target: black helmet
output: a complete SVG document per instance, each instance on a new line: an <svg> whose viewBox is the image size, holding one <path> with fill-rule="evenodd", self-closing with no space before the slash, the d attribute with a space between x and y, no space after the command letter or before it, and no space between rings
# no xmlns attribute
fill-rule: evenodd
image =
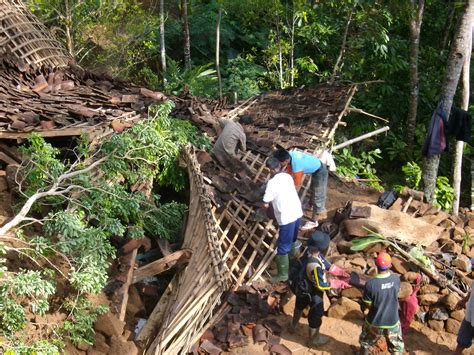
<svg viewBox="0 0 474 355"><path fill-rule="evenodd" d="M321 252L329 248L330 238L329 234L323 232L318 230L317 230L312 233L310 238L307 243L308 248L311 249L316 249Z"/></svg>

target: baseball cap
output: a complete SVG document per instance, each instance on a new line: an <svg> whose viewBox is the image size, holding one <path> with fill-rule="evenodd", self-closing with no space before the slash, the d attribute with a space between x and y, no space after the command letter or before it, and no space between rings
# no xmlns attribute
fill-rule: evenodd
<svg viewBox="0 0 474 355"><path fill-rule="evenodd" d="M386 270L391 268L392 264L391 260L391 256L388 253L384 252L380 252L377 257L375 261L375 263L378 269L381 270Z"/></svg>
<svg viewBox="0 0 474 355"><path fill-rule="evenodd" d="M327 249L329 247L330 239L330 235L321 231L317 230L312 233L310 238L307 243L308 247L318 249L319 251L323 251Z"/></svg>

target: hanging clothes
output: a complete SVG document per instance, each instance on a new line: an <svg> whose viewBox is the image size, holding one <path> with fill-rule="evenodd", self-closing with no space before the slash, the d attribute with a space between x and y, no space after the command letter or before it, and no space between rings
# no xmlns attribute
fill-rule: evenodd
<svg viewBox="0 0 474 355"><path fill-rule="evenodd" d="M431 156L440 154L443 152L448 150L447 129L447 119L446 114L444 110L441 106L441 104L439 104L432 116L425 141L423 146L422 151L423 156Z"/></svg>
<svg viewBox="0 0 474 355"><path fill-rule="evenodd" d="M471 121L472 119L470 113L462 109L453 106L452 109L448 126L448 134L456 137L456 140L471 143Z"/></svg>

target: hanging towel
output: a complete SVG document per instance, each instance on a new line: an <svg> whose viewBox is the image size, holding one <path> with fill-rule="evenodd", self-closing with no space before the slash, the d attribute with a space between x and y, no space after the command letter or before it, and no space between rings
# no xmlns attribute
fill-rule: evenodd
<svg viewBox="0 0 474 355"><path fill-rule="evenodd" d="M448 150L447 129L447 119L446 114L440 103L437 108L434 112L431 119L426 138L423 146L422 151L423 156L431 156L440 154L443 152Z"/></svg>

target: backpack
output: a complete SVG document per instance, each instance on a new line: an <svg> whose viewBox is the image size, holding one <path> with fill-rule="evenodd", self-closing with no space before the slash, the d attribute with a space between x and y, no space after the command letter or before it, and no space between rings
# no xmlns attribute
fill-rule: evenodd
<svg viewBox="0 0 474 355"><path fill-rule="evenodd" d="M291 290L296 296L300 298L302 297L311 299L312 295L311 294L312 286L306 274L306 270L308 263L297 259L291 268L288 280L289 286Z"/></svg>
<svg viewBox="0 0 474 355"><path fill-rule="evenodd" d="M384 209L387 209L391 207L398 197L398 193L394 190L392 189L388 189L383 192L380 196L377 203L377 206Z"/></svg>

